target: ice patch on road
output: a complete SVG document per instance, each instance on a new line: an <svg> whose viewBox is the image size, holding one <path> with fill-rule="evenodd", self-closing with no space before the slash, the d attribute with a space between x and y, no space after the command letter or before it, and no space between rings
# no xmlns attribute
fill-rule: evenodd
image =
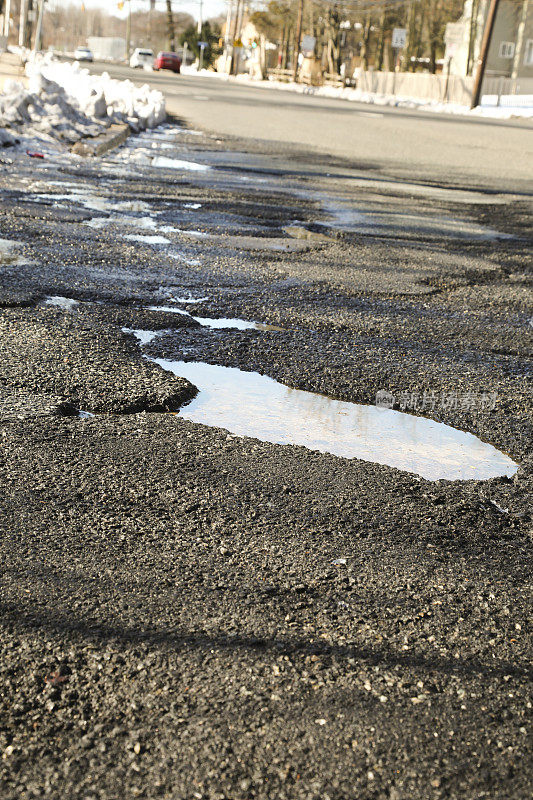
<svg viewBox="0 0 533 800"><path fill-rule="evenodd" d="M187 297L188 298L183 297L176 296L171 298L175 302L179 302L185 304L195 304L206 301L210 298L206 297L197 298Z"/></svg>
<svg viewBox="0 0 533 800"><path fill-rule="evenodd" d="M169 288L161 286L159 292L160 296L166 297L173 302L177 303L190 304L194 304L209 300L208 296L196 298L189 292L185 298L185 296L179 296L174 294L172 288Z"/></svg>
<svg viewBox="0 0 533 800"><path fill-rule="evenodd" d="M82 187L79 187L74 190L64 194L58 193L41 193L31 197L23 198L27 202L38 202L44 200L49 200L55 203L63 201L77 203L89 210L104 212L124 212L128 211L140 213L147 212L154 214L149 204L143 201L118 201L92 193L91 191ZM65 184L65 186L70 186L73 184Z"/></svg>
<svg viewBox="0 0 533 800"><path fill-rule="evenodd" d="M97 230L102 229L111 225L136 227L140 229L155 230L157 227L156 222L150 217L133 217L113 215L105 218L99 217L86 221L83 224Z"/></svg>
<svg viewBox="0 0 533 800"><path fill-rule="evenodd" d="M45 300L45 304L58 307L68 311L73 311L75 307L79 304L78 300L73 299L61 296L48 296Z"/></svg>
<svg viewBox="0 0 533 800"><path fill-rule="evenodd" d="M149 235L133 234L129 234L122 237L127 240L136 241L152 245L158 245L169 244L170 240L163 236L159 235Z"/></svg>
<svg viewBox="0 0 533 800"><path fill-rule="evenodd" d="M191 171L207 171L211 168L209 166L189 161L169 158L164 156L157 156L152 159L151 163L152 167Z"/></svg>

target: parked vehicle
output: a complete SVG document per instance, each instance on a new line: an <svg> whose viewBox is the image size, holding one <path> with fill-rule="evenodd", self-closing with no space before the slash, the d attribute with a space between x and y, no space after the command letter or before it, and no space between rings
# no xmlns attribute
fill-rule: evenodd
<svg viewBox="0 0 533 800"><path fill-rule="evenodd" d="M74 53L74 57L77 61L81 61L94 62L94 57L92 51L87 47L79 46Z"/></svg>
<svg viewBox="0 0 533 800"><path fill-rule="evenodd" d="M149 49L142 48L138 48L134 50L134 51L130 59L130 67L135 68L143 68L146 66L152 66L154 59L154 55L153 50Z"/></svg>
<svg viewBox="0 0 533 800"><path fill-rule="evenodd" d="M181 60L177 54L172 52L160 52L154 62L154 70L159 70L163 69L170 70L178 74L180 73L181 67Z"/></svg>

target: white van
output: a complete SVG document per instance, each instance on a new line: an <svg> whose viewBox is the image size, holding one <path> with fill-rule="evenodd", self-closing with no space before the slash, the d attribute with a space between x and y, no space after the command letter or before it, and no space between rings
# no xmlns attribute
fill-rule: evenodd
<svg viewBox="0 0 533 800"><path fill-rule="evenodd" d="M152 49L141 48L137 48L133 53L130 59L130 67L135 68L142 68L146 66L153 66L154 56Z"/></svg>

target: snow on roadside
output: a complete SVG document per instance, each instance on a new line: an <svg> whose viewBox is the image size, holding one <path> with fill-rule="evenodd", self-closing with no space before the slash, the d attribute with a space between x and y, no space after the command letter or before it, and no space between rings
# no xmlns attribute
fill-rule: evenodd
<svg viewBox="0 0 533 800"><path fill-rule="evenodd" d="M296 92L302 94L340 99L380 106L387 106L407 108L430 112L457 115L479 116L503 119L514 117L533 118L533 95L502 96L500 106L496 108L496 97L486 95L482 99L482 105L474 109L462 105L440 102L432 102L414 97L387 95L365 92L359 89L347 87L323 86L316 87L293 82L283 82L270 79L263 81L242 74L234 76L203 69L200 73L192 67L182 67L182 74L216 77L226 81L233 81L262 88ZM519 97L523 105L511 105Z"/></svg>
<svg viewBox="0 0 533 800"><path fill-rule="evenodd" d="M72 63L55 61L48 56L38 56L26 63L26 73L29 79L27 89L20 81L6 79L3 92L0 96L0 147L14 143L13 135L23 135L45 140L58 140L71 144L86 136L96 136L113 123L127 123L135 132L160 125L166 118L165 101L163 95L146 85L138 87L129 81L121 81L110 78L108 74L92 75L76 62Z"/></svg>
<svg viewBox="0 0 533 800"><path fill-rule="evenodd" d="M35 63L29 62L25 70L30 76L34 74L41 75L63 87L67 95L75 99L82 111L91 117L102 118L116 116L129 123L135 129L154 128L166 119L165 100L163 94L145 84L139 87L128 80L123 81L112 79L106 71L101 75L91 75L87 69L82 69L78 62L71 63L56 61L45 58Z"/></svg>

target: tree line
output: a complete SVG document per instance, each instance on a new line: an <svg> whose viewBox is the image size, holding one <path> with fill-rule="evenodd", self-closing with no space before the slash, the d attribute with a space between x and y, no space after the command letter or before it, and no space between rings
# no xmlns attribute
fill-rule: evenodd
<svg viewBox="0 0 533 800"><path fill-rule="evenodd" d="M402 71L425 69L436 72L438 59L444 55L444 35L447 22L458 20L462 12L464 0L361 0L357 2L325 2L321 0L304 0L302 32L316 38L315 55L329 73L338 73L343 63L349 62L364 69L393 69L396 63ZM286 68L291 66L295 45L299 0L270 0L264 7L251 13L251 20L259 31L279 46L279 67ZM391 44L393 28L407 28L407 46L402 52L393 51Z"/></svg>
<svg viewBox="0 0 533 800"><path fill-rule="evenodd" d="M73 4L61 4L53 1L47 3L43 21L43 49L53 48L65 52L72 52L78 45L86 45L89 36L126 38L126 21L105 9L86 5L84 8ZM149 3L146 11L133 11L131 17L131 47L150 47L155 51L168 49L167 13L163 11L148 11ZM180 36L194 24L194 19L190 14L174 10L172 15L176 38ZM11 0L11 14L13 23L10 33L10 44L17 44L21 0ZM26 45L30 47L33 41L32 32L34 25L30 23L28 27ZM29 0L30 21L37 8L37 0ZM0 0L0 14L5 6L5 0Z"/></svg>

